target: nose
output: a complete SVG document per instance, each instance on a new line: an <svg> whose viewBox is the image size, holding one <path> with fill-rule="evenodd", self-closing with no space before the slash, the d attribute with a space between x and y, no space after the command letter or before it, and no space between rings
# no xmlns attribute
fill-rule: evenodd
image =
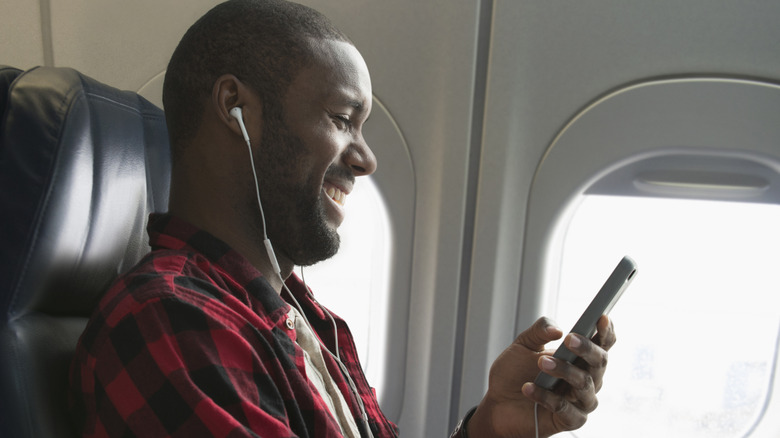
<svg viewBox="0 0 780 438"><path fill-rule="evenodd" d="M363 176L373 174L377 167L377 160L373 152L366 142L361 133L358 133L355 140L345 152L344 161L346 165L350 168L355 176Z"/></svg>

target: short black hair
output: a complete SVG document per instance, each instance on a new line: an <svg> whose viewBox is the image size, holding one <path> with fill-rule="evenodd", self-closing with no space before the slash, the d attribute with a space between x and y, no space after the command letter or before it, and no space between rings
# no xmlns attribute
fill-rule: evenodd
<svg viewBox="0 0 780 438"><path fill-rule="evenodd" d="M263 117L281 118L281 98L299 70L313 60L309 39L327 39L350 42L323 14L306 6L282 0L231 0L214 7L189 28L175 50L168 65L163 88L163 100L174 161L184 145L195 135L202 116L204 102L209 98L216 79L224 74L232 74L252 88L263 101Z"/></svg>

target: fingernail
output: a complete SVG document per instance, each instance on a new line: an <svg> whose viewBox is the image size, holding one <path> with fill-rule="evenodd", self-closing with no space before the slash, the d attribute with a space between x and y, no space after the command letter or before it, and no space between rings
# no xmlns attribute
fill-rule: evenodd
<svg viewBox="0 0 780 438"><path fill-rule="evenodd" d="M551 370L555 369L556 365L555 361L548 357L542 357L541 360L541 367L546 370Z"/></svg>
<svg viewBox="0 0 780 438"><path fill-rule="evenodd" d="M574 335L570 335L568 343L569 347L573 348L577 348L581 345L581 341L578 337Z"/></svg>

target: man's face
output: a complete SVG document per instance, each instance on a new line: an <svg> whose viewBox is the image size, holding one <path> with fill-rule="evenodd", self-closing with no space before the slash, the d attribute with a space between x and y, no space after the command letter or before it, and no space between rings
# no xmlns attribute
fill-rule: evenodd
<svg viewBox="0 0 780 438"><path fill-rule="evenodd" d="M282 100L283 112L283 123L265 123L259 155L256 162L269 239L273 242L276 251L298 265L310 265L333 256L339 248L338 227L344 219L344 202L353 187L355 177L373 173L377 161L362 137L362 127L371 110L371 82L366 65L359 53L351 44L323 39L312 43L316 61L301 70L290 85Z"/></svg>

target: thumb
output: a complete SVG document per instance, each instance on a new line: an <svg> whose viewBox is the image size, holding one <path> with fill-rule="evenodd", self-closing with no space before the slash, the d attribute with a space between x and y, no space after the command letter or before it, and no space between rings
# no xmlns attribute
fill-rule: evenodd
<svg viewBox="0 0 780 438"><path fill-rule="evenodd" d="M544 350L546 344L562 337L563 333L548 317L541 317L530 327L518 335L514 342L530 350L538 352Z"/></svg>

